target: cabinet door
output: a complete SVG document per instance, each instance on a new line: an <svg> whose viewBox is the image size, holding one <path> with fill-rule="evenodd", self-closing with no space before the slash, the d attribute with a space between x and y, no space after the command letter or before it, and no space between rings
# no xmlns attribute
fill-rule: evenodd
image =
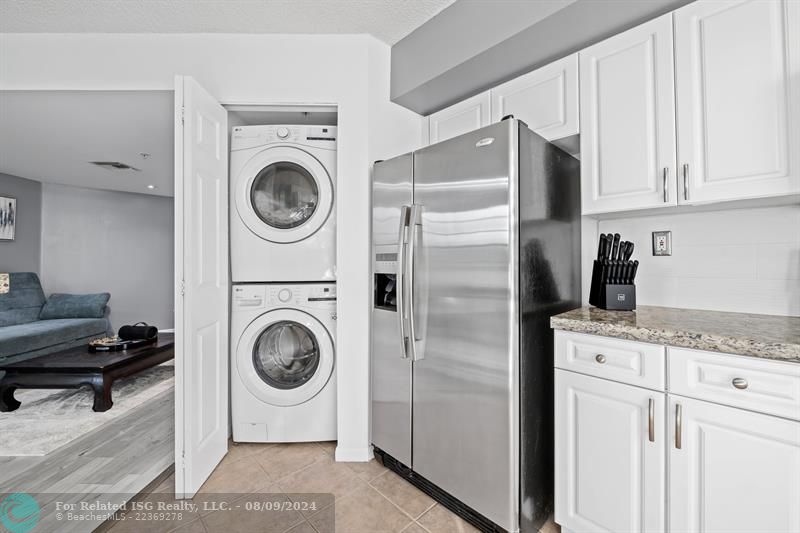
<svg viewBox="0 0 800 533"><path fill-rule="evenodd" d="M587 214L676 205L675 156L675 123L672 24L671 15L665 15L580 51L580 84L581 164L583 213Z"/></svg>
<svg viewBox="0 0 800 533"><path fill-rule="evenodd" d="M430 144L442 141L485 126L490 123L490 95L488 91L453 105L443 110L434 113L429 116Z"/></svg>
<svg viewBox="0 0 800 533"><path fill-rule="evenodd" d="M579 132L578 105L578 55L574 54L498 86L491 90L492 100L492 122L497 122L504 116L511 114L526 123L530 129L549 140L575 135Z"/></svg>
<svg viewBox="0 0 800 533"><path fill-rule="evenodd" d="M670 416L670 530L678 532L729 533L742 532L787 533L800 531L800 422L794 421L706 402L670 396L669 404Z"/></svg>
<svg viewBox="0 0 800 533"><path fill-rule="evenodd" d="M800 191L800 24L800 4L793 0L774 0L720 1L696 1L675 12L676 83L678 123L678 160L681 166L680 203L695 203L786 194Z"/></svg>
<svg viewBox="0 0 800 533"><path fill-rule="evenodd" d="M556 478L555 520L564 528L574 533L583 532L660 532L665 530L666 453L665 416L665 394L560 370L555 370L556 402L555 412ZM649 432L652 423L652 441Z"/></svg>

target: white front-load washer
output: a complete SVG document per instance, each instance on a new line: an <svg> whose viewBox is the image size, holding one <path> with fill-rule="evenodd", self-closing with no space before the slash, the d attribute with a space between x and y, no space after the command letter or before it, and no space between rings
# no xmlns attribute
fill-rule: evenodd
<svg viewBox="0 0 800 533"><path fill-rule="evenodd" d="M336 126L271 125L233 127L231 141L230 174L230 237L232 282L282 282L335 280L336 231L335 227L336 153Z"/></svg>
<svg viewBox="0 0 800 533"><path fill-rule="evenodd" d="M233 285L232 292L231 334L231 387L233 440L237 442L294 442L335 440L337 436L335 327L336 313L336 286L332 283L310 283L306 284L249 284Z"/></svg>

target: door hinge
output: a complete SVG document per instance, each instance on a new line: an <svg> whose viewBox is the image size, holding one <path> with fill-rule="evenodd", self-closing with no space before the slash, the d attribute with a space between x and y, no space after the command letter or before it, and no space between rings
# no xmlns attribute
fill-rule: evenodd
<svg viewBox="0 0 800 533"><path fill-rule="evenodd" d="M185 107L182 106L181 109L181 122L183 126L185 123Z"/></svg>
<svg viewBox="0 0 800 533"><path fill-rule="evenodd" d="M185 281L183 280L181 280L180 287L180 295L183 296L185 295Z"/></svg>

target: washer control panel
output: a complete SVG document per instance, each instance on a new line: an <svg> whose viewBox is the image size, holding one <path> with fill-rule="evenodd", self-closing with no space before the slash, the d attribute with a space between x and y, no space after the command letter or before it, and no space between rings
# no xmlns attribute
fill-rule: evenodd
<svg viewBox="0 0 800 533"><path fill-rule="evenodd" d="M326 283L319 284L268 285L267 294L267 304L271 307L280 307L289 306L322 308L331 307L336 305L336 284Z"/></svg>

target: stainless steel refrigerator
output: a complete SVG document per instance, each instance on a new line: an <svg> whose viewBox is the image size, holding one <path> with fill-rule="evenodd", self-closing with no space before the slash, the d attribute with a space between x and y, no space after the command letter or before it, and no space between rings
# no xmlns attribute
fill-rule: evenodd
<svg viewBox="0 0 800 533"><path fill-rule="evenodd" d="M486 531L536 531L552 511L553 471L553 350L549 316L580 306L580 209L578 161L529 130L523 123L512 118L423 149L375 164L373 178L373 231L374 293L371 364L372 374L371 437L378 459L475 525Z"/></svg>

